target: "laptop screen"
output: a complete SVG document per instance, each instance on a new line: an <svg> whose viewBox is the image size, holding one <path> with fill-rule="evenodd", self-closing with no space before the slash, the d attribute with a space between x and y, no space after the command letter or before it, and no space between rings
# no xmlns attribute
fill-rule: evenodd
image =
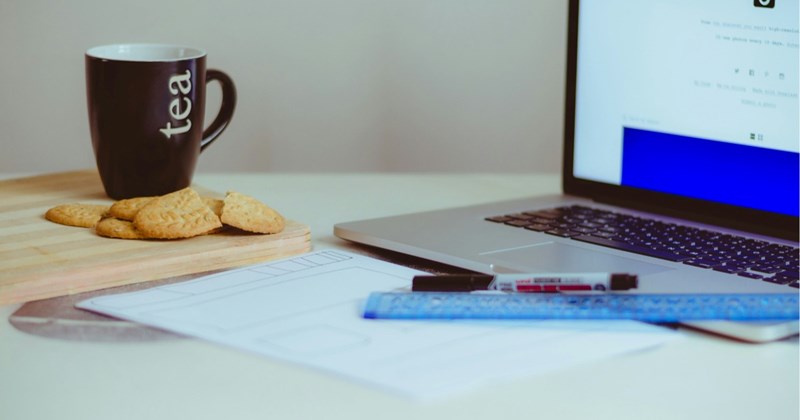
<svg viewBox="0 0 800 420"><path fill-rule="evenodd" d="M571 39L571 49L577 47L577 57L572 57L574 115L571 170L573 178L793 217L798 217L800 158L800 111L798 107L799 53L797 0L668 0L639 1L621 0L571 2L571 15Z"/></svg>

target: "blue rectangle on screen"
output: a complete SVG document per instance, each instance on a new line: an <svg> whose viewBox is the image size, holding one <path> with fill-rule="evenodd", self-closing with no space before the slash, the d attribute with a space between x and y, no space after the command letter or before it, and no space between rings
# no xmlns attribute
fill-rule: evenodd
<svg viewBox="0 0 800 420"><path fill-rule="evenodd" d="M622 185L651 190L788 215L798 216L800 197L800 153L790 152L625 127L623 141Z"/></svg>

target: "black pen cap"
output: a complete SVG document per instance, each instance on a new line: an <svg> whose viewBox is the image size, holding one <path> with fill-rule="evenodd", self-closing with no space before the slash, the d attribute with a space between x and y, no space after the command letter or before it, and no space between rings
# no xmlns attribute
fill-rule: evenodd
<svg viewBox="0 0 800 420"><path fill-rule="evenodd" d="M638 276L629 274L612 274L610 280L610 290L626 290L633 289L638 287Z"/></svg>
<svg viewBox="0 0 800 420"><path fill-rule="evenodd" d="M494 276L477 274L473 275L466 275L421 276L414 276L412 284L412 291L464 292L468 292L478 290L487 290Z"/></svg>

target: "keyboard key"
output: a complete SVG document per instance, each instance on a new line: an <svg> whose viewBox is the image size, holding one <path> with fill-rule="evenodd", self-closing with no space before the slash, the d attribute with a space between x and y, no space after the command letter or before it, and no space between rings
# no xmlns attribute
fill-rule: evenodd
<svg viewBox="0 0 800 420"><path fill-rule="evenodd" d="M599 231L592 233L592 236L595 236L607 239L615 238L616 234L602 231Z"/></svg>
<svg viewBox="0 0 800 420"><path fill-rule="evenodd" d="M783 269L774 267L774 266L762 264L758 264L749 268L752 270L750 271L754 271L767 274L771 274L776 273L782 271L782 270Z"/></svg>
<svg viewBox="0 0 800 420"><path fill-rule="evenodd" d="M570 230L558 229L553 229L545 232L545 233L561 237L569 238L578 235L578 233L569 231Z"/></svg>
<svg viewBox="0 0 800 420"><path fill-rule="evenodd" d="M764 277L761 275L748 272L742 272L737 274L738 276L745 277L753 279L761 279Z"/></svg>
<svg viewBox="0 0 800 420"><path fill-rule="evenodd" d="M531 222L539 224L548 224L553 223L553 220L555 219L550 219L538 217L534 217L531 219L529 219Z"/></svg>
<svg viewBox="0 0 800 420"><path fill-rule="evenodd" d="M733 274L741 272L746 271L746 267L742 267L742 266L735 263L729 262L725 262L712 267L713 270L726 273Z"/></svg>
<svg viewBox="0 0 800 420"><path fill-rule="evenodd" d="M602 224L595 222L588 221L584 221L579 224L579 226L586 228L597 229L603 226Z"/></svg>
<svg viewBox="0 0 800 420"><path fill-rule="evenodd" d="M533 223L535 224L531 224L524 227L525 229L539 232L543 232L552 229L551 225L539 224Z"/></svg>
<svg viewBox="0 0 800 420"><path fill-rule="evenodd" d="M800 272L799 272L795 270L786 270L788 271L783 271L775 274L778 276L789 278L796 280L800 280Z"/></svg>
<svg viewBox="0 0 800 420"><path fill-rule="evenodd" d="M550 219L554 219L559 217L562 213L561 211L555 210L541 210L543 211L529 212L525 212L528 214L532 216L541 218Z"/></svg>
<svg viewBox="0 0 800 420"><path fill-rule="evenodd" d="M575 232L584 233L582 234L587 234L591 233L595 231L595 229L582 227L576 227L572 229Z"/></svg>
<svg viewBox="0 0 800 420"><path fill-rule="evenodd" d="M505 224L508 225L518 227L524 227L530 224L530 222L526 220L512 219L513 220L506 221Z"/></svg>
<svg viewBox="0 0 800 420"><path fill-rule="evenodd" d="M725 273L732 274L738 273L746 270L745 268L733 266L716 266L711 268L714 269L712 270Z"/></svg>
<svg viewBox="0 0 800 420"><path fill-rule="evenodd" d="M532 219L535 217L525 213L515 213L517 214L511 214L506 216L508 217L520 220L527 220Z"/></svg>
<svg viewBox="0 0 800 420"><path fill-rule="evenodd" d="M703 268L711 268L717 265L718 263L719 262L715 261L700 259L690 259L692 260L683 261L684 264L690 265Z"/></svg>
<svg viewBox="0 0 800 420"><path fill-rule="evenodd" d="M778 284L782 284L787 285L790 283L797 281L797 280L779 277L768 277L763 279L764 281L773 283Z"/></svg>

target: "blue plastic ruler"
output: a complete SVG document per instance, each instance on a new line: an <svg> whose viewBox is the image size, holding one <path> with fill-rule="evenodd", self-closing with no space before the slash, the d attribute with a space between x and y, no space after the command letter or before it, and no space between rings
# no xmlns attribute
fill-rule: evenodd
<svg viewBox="0 0 800 420"><path fill-rule="evenodd" d="M800 302L798 293L778 294L662 294L656 295L634 294L566 294L524 293L509 294L499 293L425 292L404 293L403 292L371 293L366 303L363 317L373 319L529 319L533 320L552 319L628 319L652 322L674 322L694 320L798 320L800 316Z"/></svg>

